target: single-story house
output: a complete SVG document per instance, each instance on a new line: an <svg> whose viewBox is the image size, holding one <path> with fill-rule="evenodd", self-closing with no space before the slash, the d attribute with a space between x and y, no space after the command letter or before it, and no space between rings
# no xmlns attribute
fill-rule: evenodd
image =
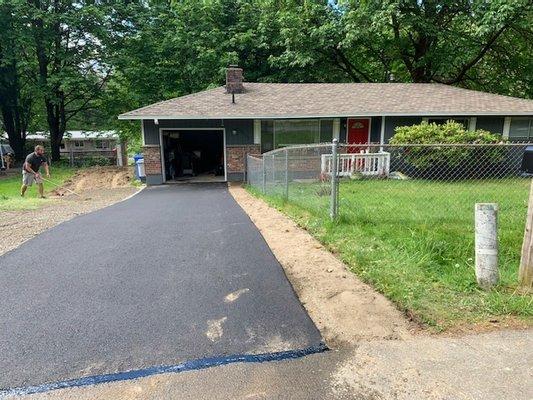
<svg viewBox="0 0 533 400"><path fill-rule="evenodd" d="M65 132L63 139L60 146L61 153L80 152L94 151L98 152L113 150L119 141L119 138L115 131L94 131L70 130ZM49 137L47 133L44 132L28 133L26 140L29 145L38 145L36 144L46 145L49 141Z"/></svg>
<svg viewBox="0 0 533 400"><path fill-rule="evenodd" d="M60 152L62 156L72 158L101 157L108 158L112 164L122 165L126 156L125 150L121 144L118 134L114 131L96 131L70 130L65 132L63 139L60 145ZM30 149L39 144L46 147L50 140L48 134L44 132L28 133L26 140L26 146Z"/></svg>
<svg viewBox="0 0 533 400"><path fill-rule="evenodd" d="M218 170L221 180L238 181L244 178L246 154L260 154L286 145L328 142L335 138L344 143L387 143L398 126L417 124L423 121L439 122L451 119L464 123L469 130L484 129L513 140L526 141L533 139L533 100L509 97L438 84L394 83L313 83L297 84L244 82L242 68L230 66L227 71L226 82L224 86L160 102L119 115L121 120L141 120L141 125L147 184L161 184L183 173L195 175ZM176 159L181 166L176 167Z"/></svg>

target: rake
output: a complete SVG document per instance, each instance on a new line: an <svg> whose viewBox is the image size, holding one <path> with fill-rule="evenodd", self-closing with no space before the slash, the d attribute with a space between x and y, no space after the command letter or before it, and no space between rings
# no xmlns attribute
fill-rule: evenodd
<svg viewBox="0 0 533 400"><path fill-rule="evenodd" d="M83 199L83 197L79 194L65 187L60 187L62 186L50 180L43 177L41 177L43 180L57 187L65 190ZM91 198L87 198L83 200L88 200Z"/></svg>

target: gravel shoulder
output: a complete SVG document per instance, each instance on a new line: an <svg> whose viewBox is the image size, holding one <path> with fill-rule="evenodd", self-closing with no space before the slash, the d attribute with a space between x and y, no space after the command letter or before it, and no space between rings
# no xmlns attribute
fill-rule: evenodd
<svg viewBox="0 0 533 400"><path fill-rule="evenodd" d="M362 340L399 339L409 338L416 327L386 298L361 281L340 261L307 232L299 227L291 220L261 200L252 196L241 186L231 185L230 192L257 227L280 263L304 306L330 347L336 347L356 344Z"/></svg>
<svg viewBox="0 0 533 400"><path fill-rule="evenodd" d="M140 189L129 185L125 187L103 188L82 191L80 197L71 194L62 196L51 197L43 207L34 210L12 211L6 211L0 212L0 229L3 233L0 243L0 255L16 248L26 241L48 229L76 216L94 211L109 206L130 196Z"/></svg>

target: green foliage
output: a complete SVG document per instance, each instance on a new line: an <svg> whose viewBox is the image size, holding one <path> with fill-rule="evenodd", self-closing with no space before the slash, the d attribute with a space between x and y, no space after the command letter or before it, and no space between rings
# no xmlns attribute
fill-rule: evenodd
<svg viewBox="0 0 533 400"><path fill-rule="evenodd" d="M99 156L92 156L90 157L85 157L78 159L74 159L74 164L78 167L82 167L84 168L94 166L107 166L112 165L112 164L111 160L107 157Z"/></svg>
<svg viewBox="0 0 533 400"><path fill-rule="evenodd" d="M345 11L342 15L346 32L345 40L338 44L344 49L359 49L366 56L361 62L364 67L371 59L377 68L393 73L397 80L408 82L437 82L464 86L479 89L498 91L502 93L529 97L533 96L531 85L533 78L531 63L522 64L523 57L528 57L532 50L531 32L532 6L529 0L465 1L461 0L416 2L399 0L371 1L356 1L341 1ZM489 80L493 86L486 86Z"/></svg>
<svg viewBox="0 0 533 400"><path fill-rule="evenodd" d="M269 82L384 82L392 73L398 82L438 82L529 98L533 97L532 26L532 6L529 0L466 1L461 0L409 2L402 0L371 1L353 0L151 0L143 1L0 0L0 102L12 104L15 98L21 117L21 130L48 130L57 139L65 129L116 129L121 137L137 147L141 144L139 122L117 121L116 115L158 101L195 92L223 84L225 67L232 62L244 67L246 80ZM3 113L4 129L15 118Z"/></svg>
<svg viewBox="0 0 533 400"><path fill-rule="evenodd" d="M492 144L505 142L500 135L495 134L482 130L470 131L466 129L463 124L450 120L443 124L429 123L423 122L417 125L397 127L395 130L395 134L390 141L391 144L433 144L437 143L442 144Z"/></svg>
<svg viewBox="0 0 533 400"><path fill-rule="evenodd" d="M481 151L477 148L472 146L439 146L438 144L444 145L471 144L480 145L487 144L495 144L504 142L501 136L483 130L469 131L461 124L453 121L448 121L442 125L424 122L417 125L398 127L390 141L392 145L413 144L437 144L434 146L408 146L396 156L402 159L408 165L417 169L417 175L432 177L436 179L443 177L455 179L462 176L470 178L478 174L486 174L492 168L495 173L501 173L497 166L505 158L505 150L500 147L488 148Z"/></svg>

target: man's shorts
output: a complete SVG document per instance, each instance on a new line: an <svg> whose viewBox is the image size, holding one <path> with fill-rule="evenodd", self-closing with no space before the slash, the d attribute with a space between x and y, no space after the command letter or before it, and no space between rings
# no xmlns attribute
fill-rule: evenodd
<svg viewBox="0 0 533 400"><path fill-rule="evenodd" d="M34 174L24 171L23 172L23 176L22 181L23 185L28 186L32 186L32 185L34 182L38 184L44 183L41 177L40 176L36 177Z"/></svg>

